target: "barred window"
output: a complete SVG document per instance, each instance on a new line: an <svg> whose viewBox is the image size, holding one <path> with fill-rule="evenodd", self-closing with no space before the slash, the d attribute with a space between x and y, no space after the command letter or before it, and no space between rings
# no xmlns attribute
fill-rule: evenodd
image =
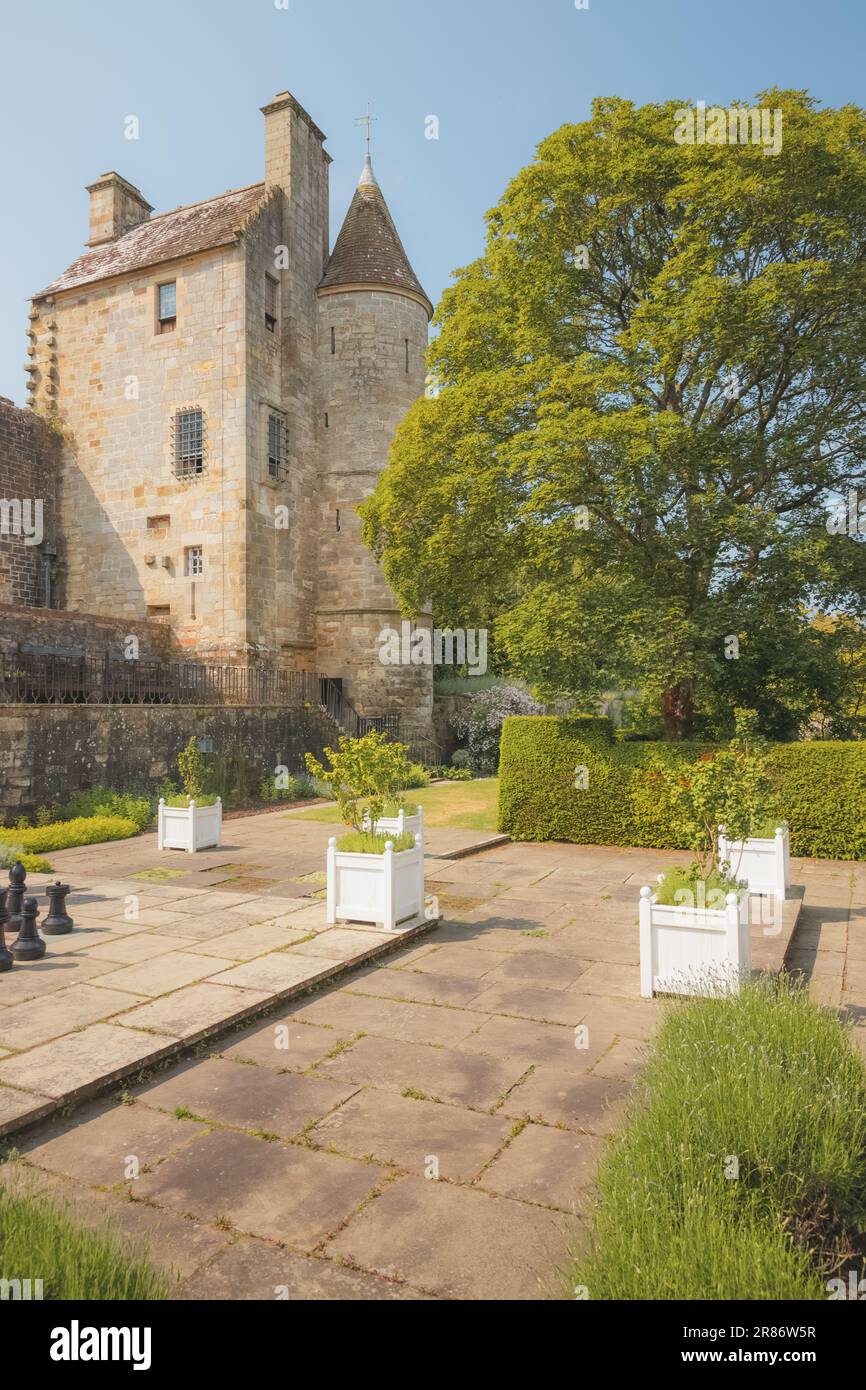
<svg viewBox="0 0 866 1390"><path fill-rule="evenodd" d="M265 275L265 323L267 330L274 333L277 323L277 281L271 275Z"/></svg>
<svg viewBox="0 0 866 1390"><path fill-rule="evenodd" d="M188 478L203 474L205 467L205 447L206 443L204 411L197 407L190 407L177 410L173 418L173 470L176 477Z"/></svg>
<svg viewBox="0 0 866 1390"><path fill-rule="evenodd" d="M268 473L271 478L279 478L283 476L285 470L286 454L286 427L284 417L272 412L268 416Z"/></svg>
<svg viewBox="0 0 866 1390"><path fill-rule="evenodd" d="M199 545L195 546L186 547L185 552L185 571L187 577L195 577L203 575L203 547Z"/></svg>

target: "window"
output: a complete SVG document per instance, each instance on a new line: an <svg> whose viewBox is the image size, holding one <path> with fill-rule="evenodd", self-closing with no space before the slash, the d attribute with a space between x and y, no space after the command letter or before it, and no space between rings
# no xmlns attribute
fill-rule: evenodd
<svg viewBox="0 0 866 1390"><path fill-rule="evenodd" d="M271 411L268 416L268 473L271 478L277 479L284 475L286 458L286 426L284 417Z"/></svg>
<svg viewBox="0 0 866 1390"><path fill-rule="evenodd" d="M278 283L271 275L265 275L265 326L268 331L274 332L277 324L277 295Z"/></svg>
<svg viewBox="0 0 866 1390"><path fill-rule="evenodd" d="M177 410L173 418L173 472L177 478L190 478L203 474L205 465L205 423L203 411L197 407L190 407Z"/></svg>
<svg viewBox="0 0 866 1390"><path fill-rule="evenodd" d="M187 577L198 577L203 575L203 547L200 545L185 547L185 573Z"/></svg>
<svg viewBox="0 0 866 1390"><path fill-rule="evenodd" d="M334 327L331 327L331 351L332 355L336 354L336 332Z"/></svg>
<svg viewBox="0 0 866 1390"><path fill-rule="evenodd" d="M329 416L328 412L325 412L324 419L324 425L325 429L329 429Z"/></svg>
<svg viewBox="0 0 866 1390"><path fill-rule="evenodd" d="M405 371L408 373L410 369L409 350L409 340L408 338L404 340L405 342Z"/></svg>
<svg viewBox="0 0 866 1390"><path fill-rule="evenodd" d="M171 282L158 286L158 329L159 333L174 331L176 324L176 282Z"/></svg>
<svg viewBox="0 0 866 1390"><path fill-rule="evenodd" d="M170 616L171 612L171 605L154 605L150 604L146 606L147 617L159 619Z"/></svg>

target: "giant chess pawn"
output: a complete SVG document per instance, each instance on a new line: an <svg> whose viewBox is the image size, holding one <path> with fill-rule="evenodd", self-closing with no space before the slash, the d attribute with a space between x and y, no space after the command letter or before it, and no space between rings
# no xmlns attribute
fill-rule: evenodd
<svg viewBox="0 0 866 1390"><path fill-rule="evenodd" d="M49 901L49 911L42 921L41 928L43 935L65 934L73 930L73 920L66 911L66 896L70 890L70 886L58 882L47 886L46 891Z"/></svg>
<svg viewBox="0 0 866 1390"><path fill-rule="evenodd" d="M7 971L14 965L14 958L6 946L4 928L9 919L6 907L8 889L0 887L0 973Z"/></svg>
<svg viewBox="0 0 866 1390"><path fill-rule="evenodd" d="M19 935L11 947L11 953L16 961L33 961L45 955L46 944L37 931L36 922L38 915L38 905L35 897L27 896L22 904Z"/></svg>
<svg viewBox="0 0 866 1390"><path fill-rule="evenodd" d="M9 870L9 884L7 906L10 932L13 931L17 932L20 928L21 910L26 888L26 870L19 859Z"/></svg>

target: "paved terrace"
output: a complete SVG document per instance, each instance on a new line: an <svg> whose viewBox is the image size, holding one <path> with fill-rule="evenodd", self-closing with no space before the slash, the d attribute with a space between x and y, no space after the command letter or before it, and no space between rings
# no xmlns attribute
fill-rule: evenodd
<svg viewBox="0 0 866 1390"><path fill-rule="evenodd" d="M176 1275L176 1296L189 1298L530 1299L561 1294L559 1271L582 1234L595 1168L667 1005L638 997L637 889L675 854L557 845L498 845L465 859L445 859L479 837L471 832L428 831L428 889L438 894L444 921L414 942L325 926L320 879L329 827L286 818L283 811L226 823L226 846L204 855L157 854L153 837L53 855L57 869L80 889L71 899L77 933L51 942L52 959L0 976L0 1078L6 1118L23 1158L5 1170L4 1182L65 1197L84 1224L112 1222ZM755 965L777 969L783 956L811 973L816 998L852 1009L862 1047L866 1031L866 865L798 861L791 867L807 896L792 940L800 899L790 902L779 936L752 929ZM104 1092L63 1117L49 1113L74 1090ZM166 865L183 875L167 883L135 876ZM360 949L390 952L371 965L359 959ZM138 919L123 917L129 894L138 896Z"/></svg>

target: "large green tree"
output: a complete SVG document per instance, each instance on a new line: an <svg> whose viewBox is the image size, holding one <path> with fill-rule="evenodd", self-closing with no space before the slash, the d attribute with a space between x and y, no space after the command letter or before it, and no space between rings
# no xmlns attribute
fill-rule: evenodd
<svg viewBox="0 0 866 1390"><path fill-rule="evenodd" d="M866 113L855 107L821 111L805 93L769 91L754 104L783 112L782 150L775 156L752 144L681 144L674 139L679 101L639 107L615 97L595 101L591 119L551 134L490 214L484 255L459 273L439 305L429 364L439 392L420 400L405 417L378 488L362 507L364 534L407 612L431 598L439 623L490 626L512 669L546 692L590 697L606 687L636 685L654 694L670 736L682 736L727 685L735 685L737 702L762 707L755 694L803 692L816 683L810 660L791 653L809 634L815 611L865 611L866 551L860 539L827 530L827 499L866 486ZM728 663L745 662L735 682Z"/></svg>

